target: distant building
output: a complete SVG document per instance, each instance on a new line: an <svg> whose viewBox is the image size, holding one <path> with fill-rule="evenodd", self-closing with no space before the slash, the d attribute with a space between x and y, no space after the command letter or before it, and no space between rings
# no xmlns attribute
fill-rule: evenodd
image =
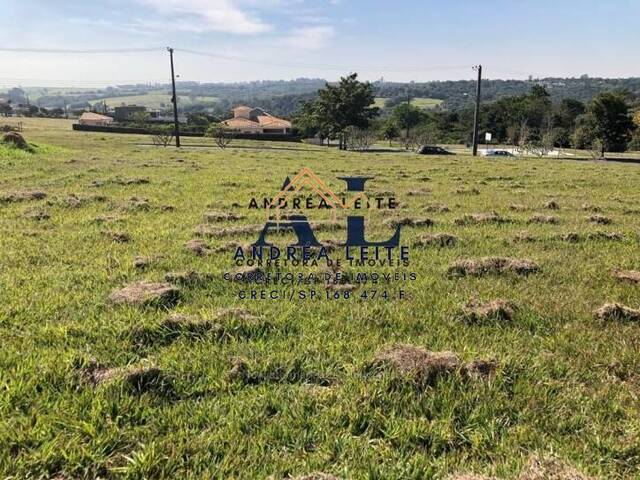
<svg viewBox="0 0 640 480"><path fill-rule="evenodd" d="M272 115L259 108L254 108L246 106L239 106L232 109L234 117L221 123L233 130L243 133L276 134L281 134L290 133L292 125L290 121L279 118Z"/></svg>
<svg viewBox="0 0 640 480"><path fill-rule="evenodd" d="M146 107L142 106L132 105L127 105L125 106L118 106L114 108L114 117L115 121L120 122L125 122L133 120L132 115L138 112L145 112L147 111Z"/></svg>
<svg viewBox="0 0 640 480"><path fill-rule="evenodd" d="M79 118L79 124L83 125L102 126L106 126L111 125L114 119L111 117L91 112L84 112Z"/></svg>

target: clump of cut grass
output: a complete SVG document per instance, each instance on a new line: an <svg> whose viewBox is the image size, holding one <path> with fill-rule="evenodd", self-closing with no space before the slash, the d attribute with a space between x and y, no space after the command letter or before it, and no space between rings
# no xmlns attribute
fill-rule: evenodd
<svg viewBox="0 0 640 480"><path fill-rule="evenodd" d="M0 195L0 202L6 202L6 203L27 201L40 200L47 198L47 193L43 191L39 190L23 190L21 191L12 192Z"/></svg>
<svg viewBox="0 0 640 480"><path fill-rule="evenodd" d="M79 374L82 380L88 383L94 387L119 383L124 388L130 393L137 394L152 393L164 396L170 395L174 393L173 380L159 368L154 366L133 366L109 368L99 363L94 358L83 364L76 366L76 370Z"/></svg>
<svg viewBox="0 0 640 480"><path fill-rule="evenodd" d="M67 197L62 201L62 205L68 208L78 208L83 204L83 200L77 195L73 193L71 193L67 195Z"/></svg>
<svg viewBox="0 0 640 480"><path fill-rule="evenodd" d="M481 192L477 188L473 187L471 188L457 188L455 191L456 194L463 195L479 195Z"/></svg>
<svg viewBox="0 0 640 480"><path fill-rule="evenodd" d="M400 218L390 218L383 221L383 224L392 228L396 228L397 226L414 227L430 227L436 224L432 219L428 218L422 218L416 219L408 217L402 217Z"/></svg>
<svg viewBox="0 0 640 480"><path fill-rule="evenodd" d="M490 212L488 213L479 213L467 214L462 217L455 220L454 223L461 226L468 225L496 224L509 223L513 220L501 216L496 212Z"/></svg>
<svg viewBox="0 0 640 480"><path fill-rule="evenodd" d="M441 376L454 374L462 368L462 362L457 354L449 351L439 352L432 352L420 347L404 344L399 344L384 348L375 355L370 367L376 370L390 369L397 373L407 376L422 383L431 383Z"/></svg>
<svg viewBox="0 0 640 480"><path fill-rule="evenodd" d="M527 223L553 224L557 224L558 222L558 218L554 216L550 215L534 215L528 219Z"/></svg>
<svg viewBox="0 0 640 480"><path fill-rule="evenodd" d="M133 185L142 185L149 184L150 182L149 178L143 177L132 177L130 178L116 178L111 180L112 183L126 186Z"/></svg>
<svg viewBox="0 0 640 480"><path fill-rule="evenodd" d="M460 316L461 319L469 323L484 323L490 321L498 321L507 322L513 320L517 308L513 302L502 299L497 299L481 304L474 300L470 301L462 309Z"/></svg>
<svg viewBox="0 0 640 480"><path fill-rule="evenodd" d="M428 205L423 208L426 212L441 213L445 213L450 211L450 208L445 204L431 204L433 205Z"/></svg>
<svg viewBox="0 0 640 480"><path fill-rule="evenodd" d="M390 370L415 382L426 385L431 385L441 377L459 374L475 378L487 378L495 372L495 363L478 359L465 365L458 355L451 351L433 352L417 346L405 344L397 344L383 348L377 353L367 367L368 370L375 372Z"/></svg>
<svg viewBox="0 0 640 480"><path fill-rule="evenodd" d="M530 208L525 205L521 204L511 204L508 208L512 211L519 212L523 212L528 210Z"/></svg>
<svg viewBox="0 0 640 480"><path fill-rule="evenodd" d="M499 480L494 477L489 477L482 475L473 474L465 473L458 473L447 477L446 480Z"/></svg>
<svg viewBox="0 0 640 480"><path fill-rule="evenodd" d="M134 258L133 263L134 268L141 270L143 270L151 265L154 259L147 257L138 256Z"/></svg>
<svg viewBox="0 0 640 480"><path fill-rule="evenodd" d="M516 233L513 239L514 243L531 243L539 241L539 238L526 231Z"/></svg>
<svg viewBox="0 0 640 480"><path fill-rule="evenodd" d="M575 243L579 242L583 240L583 236L580 234L576 232L569 232L567 233L559 234L554 237L556 239L564 242Z"/></svg>
<svg viewBox="0 0 640 480"><path fill-rule="evenodd" d="M265 273L260 267L256 266L243 266L235 269L229 272L229 273L233 282L243 282L250 283L264 277Z"/></svg>
<svg viewBox="0 0 640 480"><path fill-rule="evenodd" d="M128 243L132 241L132 237L129 233L120 231L102 231L102 235L116 243Z"/></svg>
<svg viewBox="0 0 640 480"><path fill-rule="evenodd" d="M585 203L581 205L582 210L587 211L589 211L595 213L600 213L602 212L602 208L588 203Z"/></svg>
<svg viewBox="0 0 640 480"><path fill-rule="evenodd" d="M211 211L205 213L204 216L205 221L209 223L223 222L226 221L235 221L242 220L245 216L236 213L228 212Z"/></svg>
<svg viewBox="0 0 640 480"><path fill-rule="evenodd" d="M613 277L617 279L634 283L640 283L640 271L626 270L622 270L616 269L613 273Z"/></svg>
<svg viewBox="0 0 640 480"><path fill-rule="evenodd" d="M597 214L593 214L595 215L588 216L587 219L590 223L594 223L600 225L608 225L612 223L613 223L612 218Z"/></svg>
<svg viewBox="0 0 640 480"><path fill-rule="evenodd" d="M24 217L28 219L39 221L47 220L51 218L51 216L47 211L41 210L37 209L39 210L33 210L25 212Z"/></svg>
<svg viewBox="0 0 640 480"><path fill-rule="evenodd" d="M596 480L579 471L572 466L551 455L546 456L532 456L527 463L518 476L512 478L516 480ZM498 478L466 473L448 476L446 480L499 480Z"/></svg>
<svg viewBox="0 0 640 480"><path fill-rule="evenodd" d="M240 248L245 256L250 255L253 249L252 245L248 243L242 243L231 241L215 247L211 250L215 253L235 252Z"/></svg>
<svg viewBox="0 0 640 480"><path fill-rule="evenodd" d="M620 232L609 232L598 231L594 232L587 233L587 240L595 240L616 241L621 241L625 239L625 234Z"/></svg>
<svg viewBox="0 0 640 480"><path fill-rule="evenodd" d="M420 236L413 244L414 247L429 247L431 246L441 248L448 247L452 247L458 244L459 240L457 236L451 234L445 233L438 233L436 234L429 234Z"/></svg>
<svg viewBox="0 0 640 480"><path fill-rule="evenodd" d="M554 456L532 456L518 477L518 480L595 480L579 471L572 466L562 461L558 458Z"/></svg>
<svg viewBox="0 0 640 480"><path fill-rule="evenodd" d="M449 266L448 273L449 277L478 276L482 276L490 274L514 273L520 275L527 275L537 273L540 269L537 263L530 260L499 257L486 257L478 259L465 259L457 260Z"/></svg>
<svg viewBox="0 0 640 480"><path fill-rule="evenodd" d="M122 209L128 211L148 211L151 209L151 205L150 201L146 198L133 196L122 206Z"/></svg>
<svg viewBox="0 0 640 480"><path fill-rule="evenodd" d="M342 480L342 478L334 476L334 475L322 472L312 472L312 473L296 476L291 478L291 480Z"/></svg>
<svg viewBox="0 0 640 480"><path fill-rule="evenodd" d="M631 308L618 303L605 303L602 307L598 308L594 313L597 319L607 321L630 321L635 322L640 321L640 310L634 309Z"/></svg>
<svg viewBox="0 0 640 480"><path fill-rule="evenodd" d="M206 335L213 334L219 337L223 332L223 327L218 323L203 319L197 316L186 315L182 314L173 314L166 317L160 325L158 330L151 333L160 333L165 340L175 339L176 337L186 335L192 338L201 338Z"/></svg>
<svg viewBox="0 0 640 480"><path fill-rule="evenodd" d="M490 379L494 377L499 366L498 362L495 360L479 359L475 359L463 366L462 370L462 374L473 380L481 380Z"/></svg>
<svg viewBox="0 0 640 480"><path fill-rule="evenodd" d="M138 306L151 305L163 306L166 307L175 305L179 299L180 295L180 289L169 283L154 283L141 281L130 284L123 288L112 292L108 299L114 304L119 305L134 305Z"/></svg>
<svg viewBox="0 0 640 480"><path fill-rule="evenodd" d="M208 244L202 240L198 239L191 239L185 243L185 248L186 250L195 254L198 256L203 256L208 255L212 251Z"/></svg>

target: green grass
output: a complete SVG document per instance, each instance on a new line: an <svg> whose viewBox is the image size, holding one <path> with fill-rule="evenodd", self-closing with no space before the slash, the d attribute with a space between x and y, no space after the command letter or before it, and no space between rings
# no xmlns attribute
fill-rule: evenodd
<svg viewBox="0 0 640 480"><path fill-rule="evenodd" d="M443 100L424 97L417 97L411 99L411 103L416 106L420 108L430 109L438 106L442 104ZM389 99L382 97L375 97L375 103L374 105L380 108L385 108L385 102Z"/></svg>
<svg viewBox="0 0 640 480"><path fill-rule="evenodd" d="M185 139L186 149L153 148L146 137L73 132L67 121L25 120L25 137L47 149L2 163L0 194L37 188L48 192L47 200L0 204L0 477L47 478L61 473L76 478L280 478L320 470L347 478L443 478L457 470L513 478L532 454L554 453L589 474L609 478L638 477L640 428L638 325L594 320L593 310L609 300L639 308L638 286L613 280L612 268L640 269L638 253L640 171L637 165L572 161L479 159L463 156L437 158L401 153L351 153L303 145L243 143L225 149L188 147L211 140ZM462 240L456 247L412 249L410 268L380 269L387 272L417 271L418 279L406 285L408 300L362 300L306 302L237 300L238 285L228 285L220 276L231 265L227 253L198 258L183 248L209 210L233 211L247 218L222 224L233 228L263 222L263 213L246 209L250 196L270 196L304 166L310 167L336 190L342 187L337 175L375 175L367 184L369 192L392 191L404 207L397 213L413 218L432 217L436 227L403 228L402 243L409 246L421 233L450 232ZM226 335L189 335L140 345L134 341L142 326L155 331L168 312L157 308L115 307L107 302L110 292L138 279L161 280L166 272L188 270L214 273L215 279L200 286L182 287L183 297L171 311L211 317L219 307L242 306L264 318L257 326L226 325ZM365 369L377 351L393 343L409 343L433 350L457 352L463 359L495 358L500 366L492 381L469 381L454 375L423 389L395 375L372 375ZM153 389L139 394L117 381L94 388L79 379L76 367L90 357L109 367L156 365L172 383L171 395ZM496 255L533 259L542 271L524 278L509 274L452 280L445 275L449 264L459 258ZM455 315L471 297L483 301L504 297L520 306L513 321L469 326ZM624 241L562 242L553 238L556 234L599 230L624 232ZM498 225L460 226L454 221L465 214L494 210L514 221ZM229 366L236 356L245 358L255 381L247 384L229 379ZM614 223L596 228L586 221L582 203L597 205ZM367 219L368 236L380 240L391 234L378 212ZM559 218L557 226L525 223L535 213L551 213ZM149 199L149 211L126 208L133 196ZM147 270L134 269L133 258L140 255L156 258ZM115 244L104 231L128 232L133 241ZM209 240L213 247L229 241L253 242L254 235ZM428 214L422 207L439 202L449 206L450 212ZM514 244L514 235L526 230L540 241ZM34 210L46 210L51 218L40 221L27 217ZM342 238L345 230L318 234L321 239ZM562 207L549 212L542 205L553 197ZM72 209L65 199L75 193L83 203ZM121 179L147 178L149 183L124 185ZM512 202L529 206L527 213L510 211ZM426 188L427 195L408 194Z"/></svg>
<svg viewBox="0 0 640 480"><path fill-rule="evenodd" d="M170 96L169 92L159 91L152 91L143 95L137 95L107 98L93 103L99 103L106 102L108 107L114 107L123 105L135 105L144 106L148 108L156 109L170 105ZM178 101L183 105L187 105L192 103L207 102L213 102L217 101L217 97L205 96L190 97L185 95L178 95Z"/></svg>
<svg viewBox="0 0 640 480"><path fill-rule="evenodd" d="M411 103L418 107L427 109L431 108L435 108L443 103L443 101L439 99L427 98L423 97L412 98Z"/></svg>
<svg viewBox="0 0 640 480"><path fill-rule="evenodd" d="M40 155L50 155L50 154L67 152L66 148L47 145L39 145L34 143L29 146L32 147L28 150L22 150L9 145L0 143L0 163L9 164L14 161L18 162L23 166L31 161L36 161Z"/></svg>

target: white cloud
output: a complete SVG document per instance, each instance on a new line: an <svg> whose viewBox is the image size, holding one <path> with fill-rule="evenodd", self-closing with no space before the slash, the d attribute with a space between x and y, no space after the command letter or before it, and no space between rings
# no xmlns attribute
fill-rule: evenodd
<svg viewBox="0 0 640 480"><path fill-rule="evenodd" d="M257 34L271 30L272 26L241 8L241 2L232 0L138 0L138 2L153 8L163 15L179 15L176 26L177 30L206 31L215 31L239 34ZM192 23L192 28L187 27Z"/></svg>
<svg viewBox="0 0 640 480"><path fill-rule="evenodd" d="M328 25L324 25L320 26L309 26L293 29L288 35L283 38L283 44L292 48L308 50L316 50L325 47L333 36L335 32L333 27Z"/></svg>

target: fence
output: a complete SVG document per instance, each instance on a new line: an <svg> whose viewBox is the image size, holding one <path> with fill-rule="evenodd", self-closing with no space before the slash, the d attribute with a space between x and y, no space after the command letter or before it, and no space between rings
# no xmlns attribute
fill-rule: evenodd
<svg viewBox="0 0 640 480"><path fill-rule="evenodd" d="M97 132L106 133L129 134L136 134L149 135L153 133L152 130L145 128L114 126L106 126L84 125L75 123L72 130L81 131ZM267 141L292 142L301 142L301 137L291 134L276 134L268 133L262 134L240 133L231 133L232 138L237 139ZM203 133L185 130L180 132L180 136L189 137L204 137Z"/></svg>

